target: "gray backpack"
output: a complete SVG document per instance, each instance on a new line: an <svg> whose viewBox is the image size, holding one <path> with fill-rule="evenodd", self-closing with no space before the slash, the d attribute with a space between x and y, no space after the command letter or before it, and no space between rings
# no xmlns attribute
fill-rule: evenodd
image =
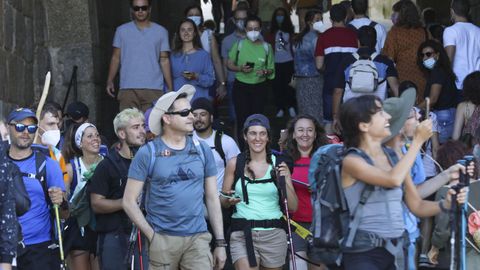
<svg viewBox="0 0 480 270"><path fill-rule="evenodd" d="M353 58L354 56L356 60L350 67L348 84L352 92L357 93L366 94L370 94L374 93L377 89L378 85L384 81L379 82L379 75L375 64L372 60L379 54L375 52L366 59L362 58L358 53L353 53Z"/></svg>

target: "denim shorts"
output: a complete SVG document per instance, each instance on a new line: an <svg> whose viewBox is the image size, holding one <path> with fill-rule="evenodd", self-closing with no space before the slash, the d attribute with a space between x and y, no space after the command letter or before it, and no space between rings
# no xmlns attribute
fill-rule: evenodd
<svg viewBox="0 0 480 270"><path fill-rule="evenodd" d="M454 108L449 108L451 109L439 110L435 110L434 113L436 114L437 118L438 125L439 141L441 144L446 142L449 138L451 138L453 132L454 124L456 109Z"/></svg>

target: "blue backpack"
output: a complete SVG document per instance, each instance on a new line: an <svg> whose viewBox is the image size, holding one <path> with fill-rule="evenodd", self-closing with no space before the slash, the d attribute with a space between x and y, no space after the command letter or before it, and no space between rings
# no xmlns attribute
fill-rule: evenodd
<svg viewBox="0 0 480 270"><path fill-rule="evenodd" d="M361 193L360 200L357 208L351 213L348 206L342 186L341 169L343 158L348 154L355 154L361 157L372 166L373 162L368 155L358 148L346 148L342 145L338 144L330 144L321 147L315 152L311 159L308 176L312 196L311 197L313 212L312 224L310 229L313 236L309 239L307 254L314 262L330 265L336 264L340 266L342 251L342 247L351 247L362 217L363 207L367 200L374 190L375 186L366 184ZM384 151L390 159L396 160L396 154L390 149L384 147Z"/></svg>

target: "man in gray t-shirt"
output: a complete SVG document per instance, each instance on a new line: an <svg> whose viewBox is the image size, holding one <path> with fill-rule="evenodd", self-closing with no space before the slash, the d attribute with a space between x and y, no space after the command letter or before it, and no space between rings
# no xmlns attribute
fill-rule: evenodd
<svg viewBox="0 0 480 270"><path fill-rule="evenodd" d="M152 102L158 99L163 93L165 89L164 82L168 91L172 90L172 82L169 58L168 54L170 50L167 30L161 26L149 20L151 9L151 0L131 0L131 9L133 21L119 26L116 31L113 42L113 52L108 75L106 90L108 95L115 97L115 92L113 80L120 68L120 91L117 98L119 99L120 111L127 108L134 107L138 108L145 112L150 106Z"/></svg>
<svg viewBox="0 0 480 270"><path fill-rule="evenodd" d="M153 133L160 136L156 137L153 142L141 147L133 159L129 169L128 179L123 200L123 208L130 218L149 240L149 269L160 269L168 265L170 269L206 269L212 269L210 247L211 236L207 229L203 206L204 200L209 214L209 220L215 235L215 246L213 263L222 270L226 258L221 209L217 189L216 175L217 171L213 154L207 144L194 139L189 135L193 130L193 123L194 119L191 110L190 101L196 91L192 85L185 85L177 91L165 94L157 101L149 117L149 127ZM147 184L145 195L145 209L147 214L145 219L137 203L137 199L141 193L145 184Z"/></svg>

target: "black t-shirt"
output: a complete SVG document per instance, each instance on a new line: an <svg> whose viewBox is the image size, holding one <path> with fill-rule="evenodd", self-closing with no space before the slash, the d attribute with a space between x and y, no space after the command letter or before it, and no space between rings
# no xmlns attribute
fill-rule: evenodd
<svg viewBox="0 0 480 270"><path fill-rule="evenodd" d="M128 176L128 171L131 161L120 156L117 150L115 150L110 152L108 156L98 164L93 176L89 185L89 192L105 196L106 199L113 199L111 200L121 199L123 196ZM122 228L125 232L129 232L131 228L131 222L125 212L123 210L108 214L96 214L96 231L105 233L115 231Z"/></svg>
<svg viewBox="0 0 480 270"><path fill-rule="evenodd" d="M434 110L443 110L456 107L456 93L457 89L456 88L455 81L448 76L447 73L443 71L440 67L434 67L431 71L427 80L426 87L424 94L424 97L429 97L430 95L431 86L434 84L438 84L442 85L441 91L437 101L432 108Z"/></svg>

